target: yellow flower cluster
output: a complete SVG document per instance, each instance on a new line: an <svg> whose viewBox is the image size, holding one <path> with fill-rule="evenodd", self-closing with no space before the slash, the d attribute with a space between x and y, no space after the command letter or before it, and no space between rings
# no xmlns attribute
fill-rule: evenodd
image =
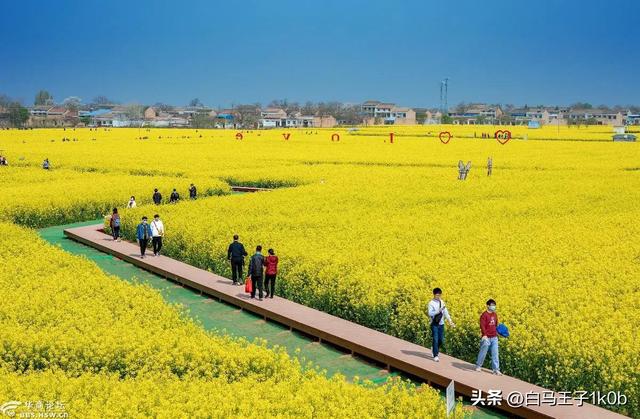
<svg viewBox="0 0 640 419"><path fill-rule="evenodd" d="M151 159L143 165L149 178L162 175L261 186L291 186L274 192L237 196L224 196L156 208L143 207L123 212L124 232L131 239L139 216L160 212L165 221L167 254L228 276L225 250L232 234L238 233L249 249L257 244L274 248L282 259L278 292L285 297L421 344L431 344L425 308L433 287L440 286L458 327L448 331L445 352L473 361L478 347L478 317L489 297L497 299L500 319L510 327L513 337L502 342L501 359L505 372L561 392L579 389L623 391L631 402L620 411L640 415L640 333L635 325L640 324L640 222L640 168L638 143L613 143L611 127L548 127L538 130L516 127L422 126L361 128L357 130L291 130L287 141L279 130L244 132L240 141L231 130L76 130L78 141L60 143L60 130L0 131L0 144L11 162L24 155L23 165L37 164L45 155L66 170L105 174L104 193L107 202L116 181L126 185L140 167L140 156L150 152L168 159ZM514 139L503 145L492 139L482 139L481 132L511 129ZM473 162L467 181L457 181L457 161ZM443 145L436 136L441 131L451 131L454 139ZM51 200L51 208L62 208L66 196ZM493 176L486 175L487 157L493 157ZM393 130L397 134L392 145L387 135ZM340 141L330 141L333 132L340 133ZM30 187L23 190L26 197L33 196Z"/></svg>
<svg viewBox="0 0 640 419"><path fill-rule="evenodd" d="M379 386L349 384L339 377L327 379L315 373L294 374L286 380L259 380L249 377L230 382L219 379L179 379L171 375L148 374L140 377L121 379L114 375L88 373L78 377L70 377L60 372L49 371L27 374L6 373L0 369L0 400L31 401L35 400L58 401L61 406L49 410L69 413L69 417L160 418L193 417L222 418L381 418L446 418L443 403L435 391L425 386L418 388L395 381ZM455 413L458 418L469 417L468 412L459 403ZM24 403L15 410L17 415L35 411Z"/></svg>
<svg viewBox="0 0 640 419"><path fill-rule="evenodd" d="M56 400L64 403L66 412L72 417L181 417L193 415L200 417L444 417L444 404L436 390L396 381L380 387L350 384L340 377L330 379L313 369L304 369L284 352L208 333L163 301L158 293L143 285L132 285L104 274L92 263L40 242L34 232L6 223L0 223L0 262L3 268L0 273L0 327L3 331L0 349L0 401ZM26 412L32 407L23 404L15 413Z"/></svg>
<svg viewBox="0 0 640 419"><path fill-rule="evenodd" d="M32 227L39 227L69 223L80 220L96 219L107 213L115 206L121 209L127 205L130 197L134 195L137 205L151 202L154 188L158 188L163 194L163 199L168 200L172 188L178 188L182 199L188 198L187 190L191 181L187 178L176 178L172 176L150 176L133 173L110 173L84 172L68 169L61 169L46 171L40 168L10 166L2 169L0 180L0 189L2 196L0 203L0 219L10 221ZM217 179L199 178L200 194L206 196L227 194L231 191L226 183Z"/></svg>

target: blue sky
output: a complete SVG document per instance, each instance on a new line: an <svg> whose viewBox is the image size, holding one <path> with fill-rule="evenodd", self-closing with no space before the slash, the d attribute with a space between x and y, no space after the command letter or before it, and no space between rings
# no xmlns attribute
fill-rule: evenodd
<svg viewBox="0 0 640 419"><path fill-rule="evenodd" d="M640 1L635 0L435 1L324 0L313 2L284 0L206 1L4 1L0 3L0 92L31 103L37 89L48 89L58 101L75 94L86 101L100 94L124 102L185 104L195 96L211 107L269 101L273 99L358 102L373 98L411 106L433 106L439 103L439 80L450 77L449 103L479 101L521 104L569 104L580 100L598 104L640 104L640 23Z"/></svg>

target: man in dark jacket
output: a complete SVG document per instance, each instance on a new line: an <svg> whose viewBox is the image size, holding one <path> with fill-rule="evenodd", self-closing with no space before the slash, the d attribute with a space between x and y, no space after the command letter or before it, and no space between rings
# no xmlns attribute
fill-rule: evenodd
<svg viewBox="0 0 640 419"><path fill-rule="evenodd" d="M233 242L229 245L228 250L228 260L230 261L232 270L232 277L233 285L237 285L243 280L243 275L244 257L248 255L242 243L238 242L239 238L238 235L233 235Z"/></svg>
<svg viewBox="0 0 640 419"><path fill-rule="evenodd" d="M194 200L197 199L197 190L194 184L191 184L189 189L189 193L190 199Z"/></svg>
<svg viewBox="0 0 640 419"><path fill-rule="evenodd" d="M176 203L178 202L180 198L178 193L176 189L174 188L170 196L169 204L170 203Z"/></svg>
<svg viewBox="0 0 640 419"><path fill-rule="evenodd" d="M249 265L249 275L251 276L253 287L252 286L251 298L255 299L256 287L259 291L259 301L263 301L263 281L264 275L265 259L261 253L262 248L261 244L256 247L256 253L251 257Z"/></svg>
<svg viewBox="0 0 640 419"><path fill-rule="evenodd" d="M160 192L159 192L157 188L154 189L153 197L153 201L155 205L160 205L162 201L162 196Z"/></svg>

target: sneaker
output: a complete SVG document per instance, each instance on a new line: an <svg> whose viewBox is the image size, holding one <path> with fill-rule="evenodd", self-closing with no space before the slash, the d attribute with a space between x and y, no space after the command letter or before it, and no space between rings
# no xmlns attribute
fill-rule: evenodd
<svg viewBox="0 0 640 419"><path fill-rule="evenodd" d="M273 299L274 297L272 294L269 298Z"/></svg>
<svg viewBox="0 0 640 419"><path fill-rule="evenodd" d="M439 358L440 357L436 356L432 359L436 362L439 362Z"/></svg>
<svg viewBox="0 0 640 419"><path fill-rule="evenodd" d="M260 298L257 300L262 301L263 301L263 298Z"/></svg>
<svg viewBox="0 0 640 419"><path fill-rule="evenodd" d="M479 366L476 366L475 369L476 372L481 372L482 370L483 369Z"/></svg>
<svg viewBox="0 0 640 419"><path fill-rule="evenodd" d="M504 375L498 370L494 370L493 373L495 375L500 376Z"/></svg>

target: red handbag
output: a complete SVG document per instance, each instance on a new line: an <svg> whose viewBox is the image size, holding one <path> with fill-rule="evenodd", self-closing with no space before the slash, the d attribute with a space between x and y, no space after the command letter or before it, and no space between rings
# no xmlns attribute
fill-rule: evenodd
<svg viewBox="0 0 640 419"><path fill-rule="evenodd" d="M252 280L250 276L245 280L245 292L247 293L251 293L253 289Z"/></svg>

